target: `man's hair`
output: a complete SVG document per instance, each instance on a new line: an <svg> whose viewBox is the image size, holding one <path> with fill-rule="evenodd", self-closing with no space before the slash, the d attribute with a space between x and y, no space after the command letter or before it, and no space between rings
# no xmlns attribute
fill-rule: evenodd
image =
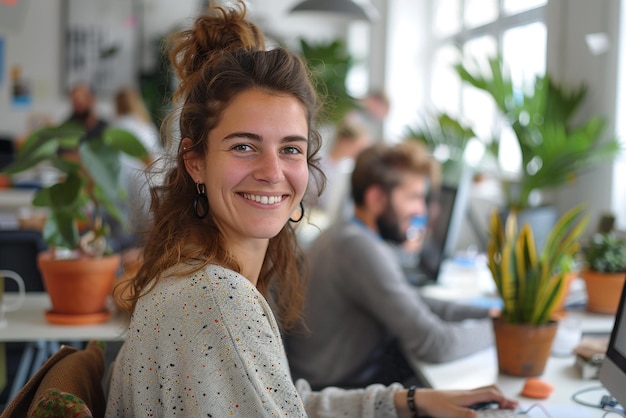
<svg viewBox="0 0 626 418"><path fill-rule="evenodd" d="M352 195L355 205L359 206L363 204L366 190L370 187L375 185L381 187L386 193L390 193L393 189L399 185L404 175L408 173L422 175L428 179L432 187L438 188L440 181L440 166L428 151L424 145L414 141L406 141L394 145L386 144L376 144L367 148L357 156L351 179Z"/></svg>

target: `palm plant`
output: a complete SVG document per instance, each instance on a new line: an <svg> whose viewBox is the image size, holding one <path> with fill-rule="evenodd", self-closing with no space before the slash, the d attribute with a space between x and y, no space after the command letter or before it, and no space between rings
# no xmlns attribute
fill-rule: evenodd
<svg viewBox="0 0 626 418"><path fill-rule="evenodd" d="M529 206L529 197L533 191L556 187L572 181L583 172L600 162L614 157L620 149L619 143L616 139L604 140L602 133L605 127L605 120L599 116L592 116L580 123L575 124L574 119L587 94L586 85L572 88L557 84L549 74L537 76L531 89L519 89L514 86L510 75L504 65L502 58L498 56L488 60L488 66L484 73L472 72L464 64L457 64L455 68L461 80L487 93L493 100L502 115L514 131L522 156L522 175L514 182L503 179L502 183L508 207L522 209ZM497 155L499 142L497 137L484 142L491 142L490 149Z"/></svg>
<svg viewBox="0 0 626 418"><path fill-rule="evenodd" d="M411 140L415 140L425 144L442 166L443 182L453 184L458 183L462 170L462 165L465 150L470 140L476 137L473 129L463 124L445 112L443 113L434 114L429 117L424 117L419 125L407 127L404 137Z"/></svg>
<svg viewBox="0 0 626 418"><path fill-rule="evenodd" d="M308 42L304 39L300 39L300 43L302 55L312 75L314 85L318 94L324 99L324 115L330 122L335 123L341 121L345 114L350 110L358 107L357 100L348 93L346 82L349 71L353 63L353 58L348 52L344 41L338 40L333 40L326 43L320 42L315 44Z"/></svg>
<svg viewBox="0 0 626 418"><path fill-rule="evenodd" d="M571 260L579 250L579 238L587 226L588 214L580 219L583 210L582 206L577 206L566 212L554 226L541 253L537 252L531 228L528 224L523 224L519 233L515 212L511 212L504 224L500 215L495 211L491 216L489 230L488 265L503 303L502 318L508 323L540 325L548 322L557 308L566 290L564 285L566 274L571 270Z"/></svg>

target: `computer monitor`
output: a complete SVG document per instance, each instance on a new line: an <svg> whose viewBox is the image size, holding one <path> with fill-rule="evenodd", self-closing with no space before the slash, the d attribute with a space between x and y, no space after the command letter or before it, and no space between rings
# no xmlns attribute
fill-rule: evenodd
<svg viewBox="0 0 626 418"><path fill-rule="evenodd" d="M606 355L602 363L599 377L600 381L611 394L622 406L626 406L626 376L626 287L624 287L617 312Z"/></svg>
<svg viewBox="0 0 626 418"><path fill-rule="evenodd" d="M429 214L429 228L428 233L419 256L418 273L410 280L419 284L423 284L437 280L443 260L453 256L466 215L472 176L469 169L465 169L461 175L458 184L443 184L436 197L435 210Z"/></svg>

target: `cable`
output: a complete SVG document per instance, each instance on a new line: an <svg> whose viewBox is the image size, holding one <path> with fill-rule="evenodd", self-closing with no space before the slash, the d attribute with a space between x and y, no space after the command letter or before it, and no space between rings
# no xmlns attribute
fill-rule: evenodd
<svg viewBox="0 0 626 418"><path fill-rule="evenodd" d="M605 412L605 414L603 414L602 418L612 418L610 414L616 414L620 416L621 417L626 417L624 411L616 409L610 409Z"/></svg>
<svg viewBox="0 0 626 418"><path fill-rule="evenodd" d="M545 414L546 418L552 418L552 415L547 411L543 405L538 403L534 403L529 407L525 410L517 412L519 413L517 414L524 415L528 415L528 414L532 409L536 407L539 409L541 409L544 414Z"/></svg>
<svg viewBox="0 0 626 418"><path fill-rule="evenodd" d="M596 404L585 401L578 399L578 396L584 393L592 392L593 391L602 390L606 391L605 387L601 385L597 386L594 386L577 391L572 394L572 399L573 401L582 405L594 408L600 409L604 409L602 403L596 403Z"/></svg>
<svg viewBox="0 0 626 418"><path fill-rule="evenodd" d="M606 411L602 418L611 418L610 414L616 414L622 417L626 418L626 415L623 409L619 407L619 405L615 398L608 394L603 395L598 403L592 403L579 399L578 396L585 393L601 390L608 392L604 386L600 385L601 386L594 386L582 389L572 394L572 400L577 403L586 406Z"/></svg>

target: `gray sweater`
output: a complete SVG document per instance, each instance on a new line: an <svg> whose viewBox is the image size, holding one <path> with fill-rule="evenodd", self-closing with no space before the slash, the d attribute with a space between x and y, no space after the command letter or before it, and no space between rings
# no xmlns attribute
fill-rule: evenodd
<svg viewBox="0 0 626 418"><path fill-rule="evenodd" d="M465 356L485 348L493 343L493 335L487 309L428 299L420 296L417 288L410 285L405 278L400 264L391 247L372 231L357 222L349 220L331 226L321 234L309 250L311 274L306 297L305 316L306 327L289 333L286 344L288 359L294 379L305 378L313 386L341 385L364 369L373 352L380 349L391 340L396 339L409 362L420 360L431 362L445 362Z"/></svg>

